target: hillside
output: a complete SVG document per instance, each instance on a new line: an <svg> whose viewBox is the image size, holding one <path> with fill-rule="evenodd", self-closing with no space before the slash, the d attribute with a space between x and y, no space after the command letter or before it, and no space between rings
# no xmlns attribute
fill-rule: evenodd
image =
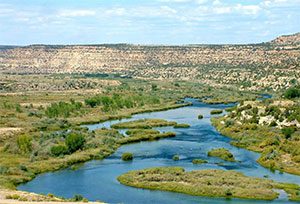
<svg viewBox="0 0 300 204"><path fill-rule="evenodd" d="M295 33L297 34L288 35L284 35L279 37L272 41L270 42L275 44L286 45L291 44L293 45L300 44L300 33Z"/></svg>
<svg viewBox="0 0 300 204"><path fill-rule="evenodd" d="M68 45L64 46L38 45L34 45L23 47L7 47L3 46L4 49L0 49L0 72L10 74L14 73L39 74L74 73L107 73L120 74L124 76L137 78L158 79L198 80L214 86L228 86L237 85L240 89L255 90L269 88L274 90L283 89L290 86L290 82L300 77L299 64L300 60L299 44L292 42L299 39L299 33L289 37L283 36L276 39L270 43L266 43L249 45L200 45L178 46L147 46L120 44L112 45Z"/></svg>

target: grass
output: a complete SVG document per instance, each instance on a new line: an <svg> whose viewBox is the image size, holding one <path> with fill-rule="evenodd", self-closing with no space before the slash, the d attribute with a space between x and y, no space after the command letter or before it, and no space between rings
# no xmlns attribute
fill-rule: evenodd
<svg viewBox="0 0 300 204"><path fill-rule="evenodd" d="M176 136L176 134L172 132L164 132L166 133L146 134L140 134L136 133L135 135L123 138L119 140L118 139L118 143L123 145L124 144L135 143L143 141L153 141L158 140L163 138L174 137Z"/></svg>
<svg viewBox="0 0 300 204"><path fill-rule="evenodd" d="M181 123L183 124L178 124L174 125L174 128L189 128L190 126L191 125L187 124Z"/></svg>
<svg viewBox="0 0 300 204"><path fill-rule="evenodd" d="M223 110L222 110L216 109L218 110L213 110L210 112L212 115L219 114L223 113Z"/></svg>
<svg viewBox="0 0 300 204"><path fill-rule="evenodd" d="M209 151L207 155L213 157L218 157L226 161L234 162L236 161L233 155L228 149L222 148L216 148L218 149L213 149Z"/></svg>
<svg viewBox="0 0 300 204"><path fill-rule="evenodd" d="M273 200L278 197L278 193L273 190L275 189L282 189L287 192L291 200L295 200L299 197L295 196L299 191L299 186L294 184L280 183L265 179L249 177L246 176L241 173L233 171L217 170L198 170L187 172L182 167L160 167L158 168L150 168L148 169L131 171L118 177L118 181L123 184L129 186L153 190L169 191L197 196L219 197L230 198L254 199L261 200Z"/></svg>
<svg viewBox="0 0 300 204"><path fill-rule="evenodd" d="M206 160L198 159L193 159L192 162L194 164L201 164L208 163Z"/></svg>
<svg viewBox="0 0 300 204"><path fill-rule="evenodd" d="M129 161L133 160L133 154L129 152L125 152L124 154L123 152L121 159L124 161Z"/></svg>
<svg viewBox="0 0 300 204"><path fill-rule="evenodd" d="M130 129L126 131L126 134L130 136L144 135L148 135L151 134L151 135L155 134L159 134L160 132L160 131L153 129Z"/></svg>
<svg viewBox="0 0 300 204"><path fill-rule="evenodd" d="M114 124L111 126L112 128L121 129L135 129L133 128L141 129L150 128L148 129L155 127L173 126L177 125L177 123L176 122L172 122L161 119L141 119L139 120L138 120L126 122Z"/></svg>

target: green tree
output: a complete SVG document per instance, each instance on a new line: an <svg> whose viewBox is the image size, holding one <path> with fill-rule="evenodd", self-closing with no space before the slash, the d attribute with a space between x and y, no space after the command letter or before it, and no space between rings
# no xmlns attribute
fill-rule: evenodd
<svg viewBox="0 0 300 204"><path fill-rule="evenodd" d="M300 97L300 90L296 88L290 88L284 93L284 97L290 99L296 98Z"/></svg>
<svg viewBox="0 0 300 204"><path fill-rule="evenodd" d="M71 132L66 138L65 142L69 152L72 153L80 149L82 149L85 143L85 139L84 136L74 132Z"/></svg>

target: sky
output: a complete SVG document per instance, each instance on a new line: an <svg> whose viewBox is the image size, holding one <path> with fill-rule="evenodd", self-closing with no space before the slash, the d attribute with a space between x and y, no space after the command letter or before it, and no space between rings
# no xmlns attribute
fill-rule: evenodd
<svg viewBox="0 0 300 204"><path fill-rule="evenodd" d="M0 0L0 45L9 45L48 44L91 44L114 43L147 44L170 44L174 45L191 44L238 44L266 42L280 35L300 32L300 0Z"/></svg>

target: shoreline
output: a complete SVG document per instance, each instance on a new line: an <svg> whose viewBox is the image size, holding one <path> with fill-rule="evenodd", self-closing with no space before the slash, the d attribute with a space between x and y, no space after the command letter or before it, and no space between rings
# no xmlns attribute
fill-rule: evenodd
<svg viewBox="0 0 300 204"><path fill-rule="evenodd" d="M53 169L47 169L45 171L41 171L36 173L31 177L27 177L28 180L26 180L16 183L13 184L15 189L11 190L16 194L21 194L24 192L18 190L17 187L22 184L29 182L36 178L37 176L42 174L44 173L53 172L61 170L72 167L72 166L94 160L102 160L113 154L119 147L126 144L119 143L117 142L114 147L113 151L107 152L99 157L96 156L100 156L95 152L100 152L98 151L102 148L90 149L83 151L82 151L66 156L67 157L77 156L79 154L85 154L89 155L86 157L82 160L75 161L74 163L70 163L66 165L61 160L61 164L57 167L52 166ZM177 104L175 103L166 107L159 108L159 107L150 108L143 110L134 111L128 116L114 116L106 120L101 120L97 122L88 122L83 124L81 123L78 125L84 125L102 123L107 121L120 119L129 118L136 114L155 112L167 110L175 109L192 105L192 103L187 103ZM9 188L5 188L3 189L0 188L0 204L2 201L4 202L3 198L1 198L1 194L3 194L2 190L3 191L9 190ZM38 163L44 163L45 166L47 163L47 161L50 162L49 167L51 168L51 160L56 160L54 159L50 159L48 160L41 161ZM15 203L16 201L17 200L10 199L6 199L5 198L5 202L11 200L15 202L6 202L8 203ZM72 203L72 201L68 201L64 199L60 202L65 202ZM31 192L27 192L25 193L31 194ZM42 196L44 195L38 194L36 194ZM28 203L32 204L31 203L30 200ZM63 157L62 160L64 159ZM80 202L75 202L78 203Z"/></svg>

